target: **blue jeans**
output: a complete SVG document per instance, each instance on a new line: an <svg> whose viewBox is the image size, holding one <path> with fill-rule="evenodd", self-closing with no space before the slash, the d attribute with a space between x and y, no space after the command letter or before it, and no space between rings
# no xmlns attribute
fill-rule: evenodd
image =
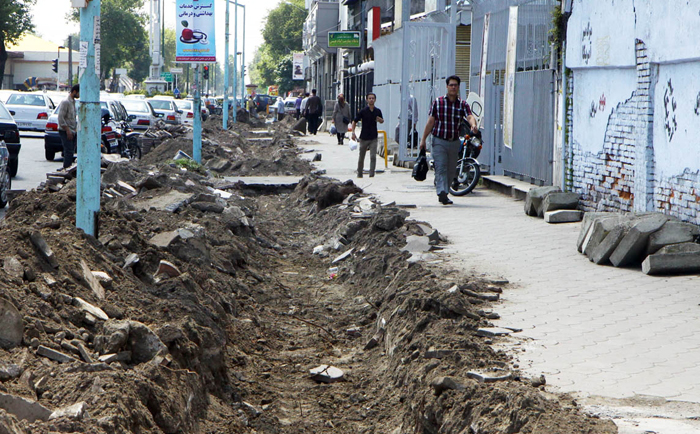
<svg viewBox="0 0 700 434"><path fill-rule="evenodd" d="M74 159L74 155L77 147L77 133L74 134L72 140L68 139L66 131L59 130L59 134L63 147L63 169L70 167L73 163Z"/></svg>
<svg viewBox="0 0 700 434"><path fill-rule="evenodd" d="M457 139L450 141L433 137L432 148L432 156L434 161L436 185L436 191L438 195L444 192L449 195L449 188L455 176L459 153L460 141Z"/></svg>

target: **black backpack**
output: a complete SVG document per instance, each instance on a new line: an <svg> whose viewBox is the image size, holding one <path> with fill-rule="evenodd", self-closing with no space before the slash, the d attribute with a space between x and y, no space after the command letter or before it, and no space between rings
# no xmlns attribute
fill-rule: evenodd
<svg viewBox="0 0 700 434"><path fill-rule="evenodd" d="M413 168L412 177L417 181L423 181L426 179L427 173L429 169L425 149L421 149L419 155L414 164Z"/></svg>

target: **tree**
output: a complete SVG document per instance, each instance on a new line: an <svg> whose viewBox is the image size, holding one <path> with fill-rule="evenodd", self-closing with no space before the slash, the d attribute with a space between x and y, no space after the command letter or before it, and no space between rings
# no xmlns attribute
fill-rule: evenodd
<svg viewBox="0 0 700 434"><path fill-rule="evenodd" d="M13 44L17 42L25 32L31 32L34 28L30 12L30 8L35 2L35 0L13 0L11 1L0 1L0 88L2 88L5 67L8 56L6 49L6 44Z"/></svg>

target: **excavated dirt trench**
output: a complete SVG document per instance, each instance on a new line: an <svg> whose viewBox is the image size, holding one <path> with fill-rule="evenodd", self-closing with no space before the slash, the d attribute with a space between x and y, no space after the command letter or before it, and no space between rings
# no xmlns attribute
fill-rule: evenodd
<svg viewBox="0 0 700 434"><path fill-rule="evenodd" d="M502 286L435 265L408 262L410 254L401 250L408 235L424 235L425 229L404 210L370 201L355 185L307 175L294 190L260 193L228 183L211 170L205 175L162 163L181 139L174 138L141 162L112 165L102 178L104 189L119 189L119 180L134 187L134 192L122 186L123 197L103 198L98 238L88 237L74 227L75 185L72 181L55 193L31 191L14 200L0 228L5 268L0 273L0 293L21 315L22 341L0 350L0 409L9 397L35 401L49 412L78 404L81 410L49 415L42 410L18 415L17 406L0 412L0 432L17 433L77 432L84 433L569 433L617 433L614 423L583 415L570 398L552 395L513 368L507 355L494 351L476 329L489 325L490 307L478 294L495 294ZM217 173L232 174L250 173L253 156L261 161L257 174L309 173L312 167L297 158L292 141L280 127L270 142L247 142L245 128L230 133L210 126L204 151L205 165L227 158L235 163ZM343 371L341 381L316 382L308 371L320 365L331 365ZM510 378L488 384L473 378L472 372ZM41 254L36 242L39 235L54 252L54 261ZM88 271L102 271L111 277L96 287ZM72 358L62 362L46 357L46 347ZM88 312L80 300L103 310ZM332 264L344 251L348 256Z"/></svg>

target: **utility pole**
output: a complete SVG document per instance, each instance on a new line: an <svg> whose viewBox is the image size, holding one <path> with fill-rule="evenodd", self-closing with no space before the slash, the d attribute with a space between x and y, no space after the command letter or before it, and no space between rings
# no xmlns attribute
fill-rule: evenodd
<svg viewBox="0 0 700 434"><path fill-rule="evenodd" d="M240 5L243 9L243 33L242 56L241 79L241 97L242 101L245 101L245 89L244 85L245 77L245 44L246 22L246 12L245 5Z"/></svg>
<svg viewBox="0 0 700 434"><path fill-rule="evenodd" d="M100 123L99 82L100 68L99 59L96 55L100 50L100 12L101 0L92 0L84 7L80 9L80 37L81 49L87 48L87 57L80 80L81 95L78 113L79 117L77 175L76 216L76 226L81 229L87 234L97 237L97 223L100 206L100 147L96 145L100 143L101 128Z"/></svg>
<svg viewBox="0 0 700 434"><path fill-rule="evenodd" d="M229 107L228 100L229 74L229 41L230 37L229 28L229 2L230 1L226 0L225 25L225 48L224 71L224 87L223 96L224 100L223 105L223 129L227 131L228 119L228 111ZM235 113L235 106L234 111Z"/></svg>
<svg viewBox="0 0 700 434"><path fill-rule="evenodd" d="M72 66L72 36L68 36L68 88L72 87L73 83Z"/></svg>
<svg viewBox="0 0 700 434"><path fill-rule="evenodd" d="M237 1L234 1L234 51L233 74L233 91L234 107L237 107L237 55L234 53L237 53L237 38L238 34L237 29L238 5ZM235 108L233 111L233 122L236 123L237 119L237 111ZM227 5L229 1L227 0Z"/></svg>
<svg viewBox="0 0 700 434"><path fill-rule="evenodd" d="M193 158L197 163L201 164L202 158L202 131L201 108L201 97L199 81L199 73L200 65L195 63L194 70L194 114L193 137Z"/></svg>

